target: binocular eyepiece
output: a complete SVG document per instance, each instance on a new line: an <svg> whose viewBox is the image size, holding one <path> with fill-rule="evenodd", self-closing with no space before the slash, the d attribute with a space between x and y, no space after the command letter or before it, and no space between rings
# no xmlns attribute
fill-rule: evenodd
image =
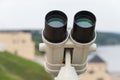
<svg viewBox="0 0 120 80"><path fill-rule="evenodd" d="M81 11L79 12L75 15L74 20L73 28L71 32L72 38L76 41L80 43L87 43L94 39L95 35L95 31L94 33L95 27L96 19L94 15L95 14L90 13L92 12L85 11Z"/></svg>
<svg viewBox="0 0 120 80"><path fill-rule="evenodd" d="M57 10L55 10L50 12L46 15L45 20L45 27L43 33L44 37L50 42L55 43L59 43L63 41L67 38L68 34L67 29L67 15L66 17L65 13L62 12ZM70 34L73 39L74 40L80 43L87 43L93 40L95 36L95 30L94 32L95 28L96 18L93 13L92 13L88 11L81 11L79 12L75 15L74 20L73 27Z"/></svg>
<svg viewBox="0 0 120 80"><path fill-rule="evenodd" d="M47 14L45 20L45 28L43 32L44 37L49 41L55 43L59 43L66 39L67 35L67 17L63 12L55 10L56 11L52 11Z"/></svg>

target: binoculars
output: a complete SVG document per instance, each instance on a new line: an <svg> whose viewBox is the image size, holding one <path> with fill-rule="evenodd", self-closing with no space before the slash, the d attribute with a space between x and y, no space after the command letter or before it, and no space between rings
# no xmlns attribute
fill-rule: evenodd
<svg viewBox="0 0 120 80"><path fill-rule="evenodd" d="M86 71L87 67L87 61L88 53L96 50L96 45L94 42L96 38L95 26L96 22L96 18L94 14L88 11L81 11L77 13L76 14L74 17L73 26L74 27L70 30L67 29L67 19L68 21L66 14L61 11L55 10L53 10L48 13L45 18L45 27L42 33L42 38L44 43L40 43L39 47L40 51L42 51L46 52L45 61L45 69L50 73L51 73L56 76L58 74L61 67L64 66L65 62L65 58L66 50L70 50L71 58L71 65L76 68L75 69L78 74L80 74Z"/></svg>

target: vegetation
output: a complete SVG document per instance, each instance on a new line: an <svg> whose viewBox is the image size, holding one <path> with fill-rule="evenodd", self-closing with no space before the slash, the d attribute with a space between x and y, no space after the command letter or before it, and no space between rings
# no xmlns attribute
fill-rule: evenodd
<svg viewBox="0 0 120 80"><path fill-rule="evenodd" d="M120 46L120 34L114 33L109 33L101 32L97 32L97 36L96 41L97 45L101 46L108 45L118 45L119 44Z"/></svg>
<svg viewBox="0 0 120 80"><path fill-rule="evenodd" d="M0 52L0 80L53 80L50 75L46 72L45 72L43 67L38 64L28 60L26 60L15 55L12 55L8 52Z"/></svg>
<svg viewBox="0 0 120 80"><path fill-rule="evenodd" d="M98 46L111 45L116 45L120 44L120 34L114 33L101 32L97 32L97 35L96 42ZM36 53L37 54L43 54L39 52L39 48L38 44L42 42L42 38L41 35L42 31L40 30L33 30L31 31L23 31L26 32L30 32L32 34L32 38L35 43Z"/></svg>
<svg viewBox="0 0 120 80"><path fill-rule="evenodd" d="M113 45L120 44L120 34L115 33L101 32L97 32L97 36L96 41L97 44L102 46L103 45ZM37 49L38 49L38 45L41 41L42 43L41 31L40 30L36 31L38 30L35 31L31 31L33 38L32 36L33 40L34 42L35 40L36 48Z"/></svg>

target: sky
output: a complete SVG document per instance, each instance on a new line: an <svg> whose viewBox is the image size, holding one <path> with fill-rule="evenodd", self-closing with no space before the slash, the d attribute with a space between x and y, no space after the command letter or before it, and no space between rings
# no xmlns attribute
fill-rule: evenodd
<svg viewBox="0 0 120 80"><path fill-rule="evenodd" d="M109 32L113 32L120 33L120 0L0 0L0 30L15 30L32 29L38 29L36 30L43 29L44 27L44 20L45 16L49 11L56 10L60 10L64 12L68 17L68 27L72 28L74 15L79 11L86 10L91 12L94 13L97 19L96 26L96 30Z"/></svg>

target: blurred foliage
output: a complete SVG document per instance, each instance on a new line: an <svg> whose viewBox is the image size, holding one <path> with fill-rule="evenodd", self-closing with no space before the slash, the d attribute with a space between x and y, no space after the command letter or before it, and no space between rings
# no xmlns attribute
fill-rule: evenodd
<svg viewBox="0 0 120 80"><path fill-rule="evenodd" d="M96 42L98 46L111 45L116 45L120 44L120 34L115 33L101 32L98 31L97 34ZM43 42L42 39L41 35L42 31L40 30L32 30L30 31L23 31L26 32L30 32L32 34L32 38L35 43L36 53L37 55L42 54L44 54L40 52L39 49L39 43Z"/></svg>
<svg viewBox="0 0 120 80"><path fill-rule="evenodd" d="M97 45L101 46L108 45L120 45L120 34L114 33L110 33L106 32L108 33L104 32L97 32L97 36L96 41Z"/></svg>
<svg viewBox="0 0 120 80"><path fill-rule="evenodd" d="M8 52L0 52L0 80L53 80L50 75L46 72L45 71L43 67L38 64L33 62L19 57L15 55L12 55Z"/></svg>

